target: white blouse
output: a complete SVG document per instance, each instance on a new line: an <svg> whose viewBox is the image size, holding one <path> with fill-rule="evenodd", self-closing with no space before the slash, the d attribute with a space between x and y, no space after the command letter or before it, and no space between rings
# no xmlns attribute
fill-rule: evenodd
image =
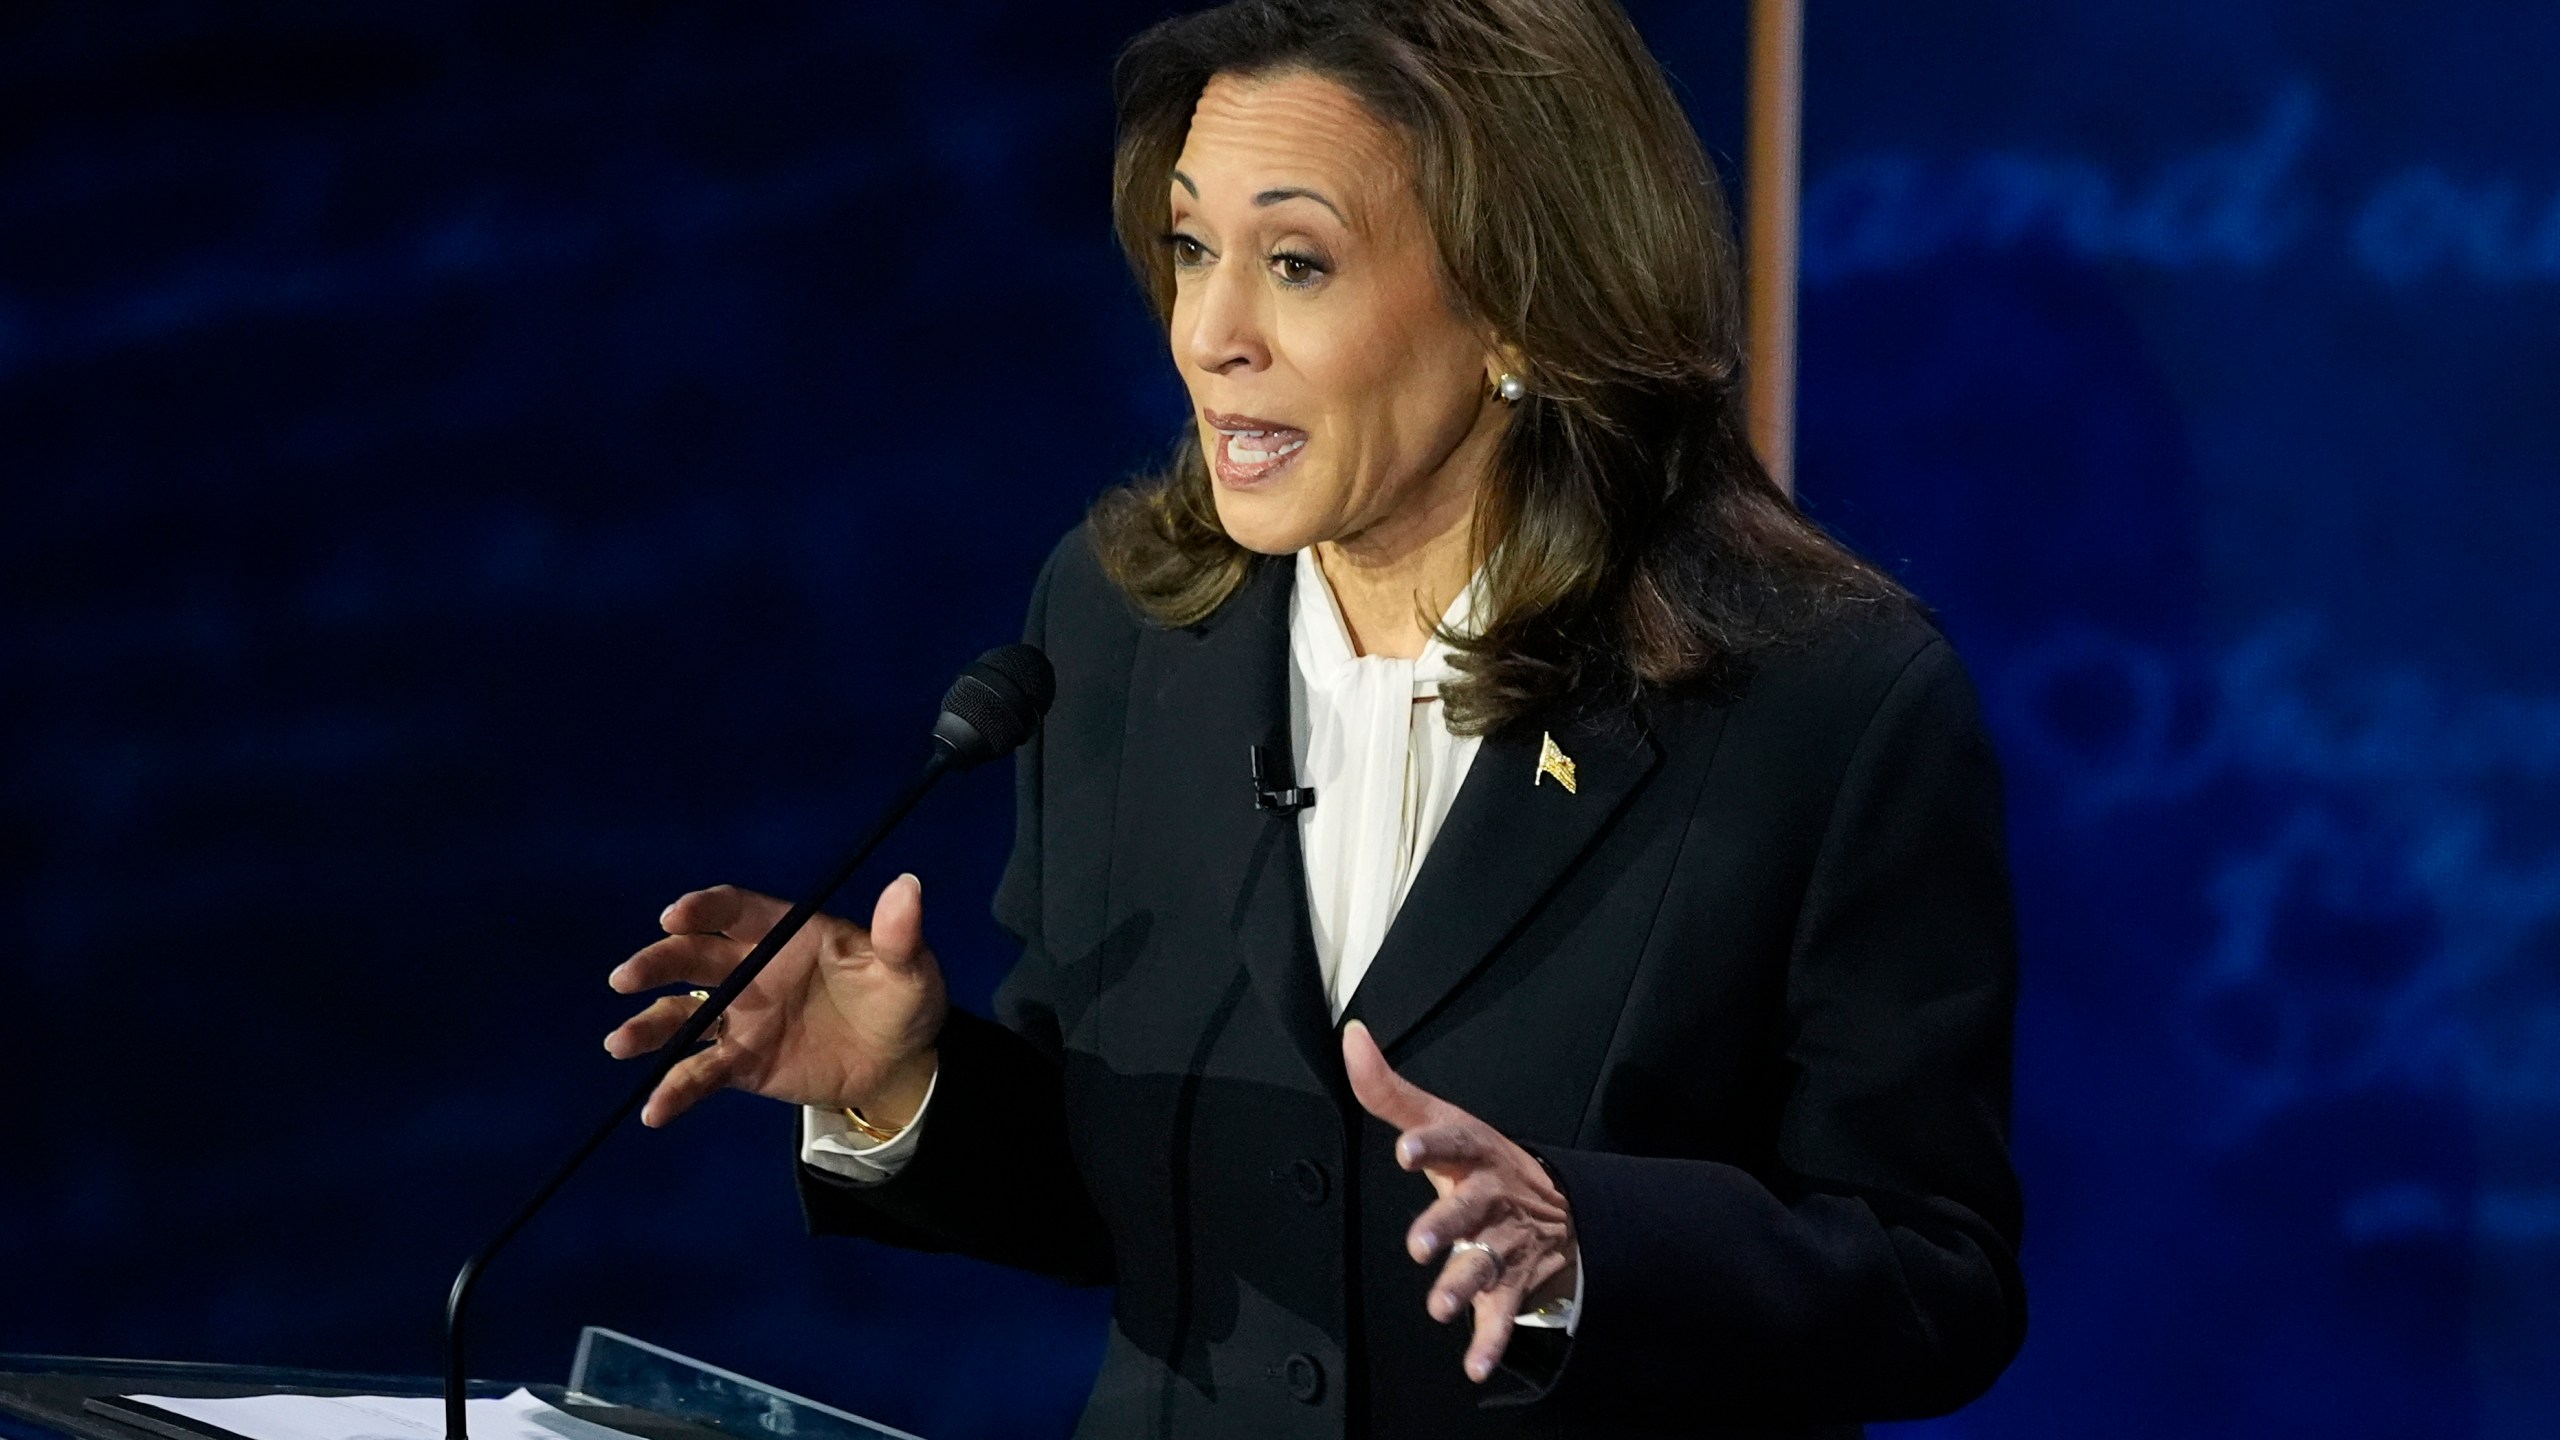
<svg viewBox="0 0 2560 1440"><path fill-rule="evenodd" d="M1438 688L1459 678L1447 646L1435 635L1416 659L1359 655L1312 548L1299 551L1291 608L1291 731L1296 762L1295 784L1314 788L1318 802L1298 814L1315 948L1331 1013L1338 1021L1374 958L1480 748L1480 736L1453 734L1446 724ZM1450 604L1441 627L1463 635L1474 611L1481 575Z"/></svg>

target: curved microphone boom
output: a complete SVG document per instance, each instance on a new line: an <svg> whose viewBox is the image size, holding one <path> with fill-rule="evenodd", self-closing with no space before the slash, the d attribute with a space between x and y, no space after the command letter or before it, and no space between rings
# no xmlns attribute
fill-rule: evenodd
<svg viewBox="0 0 2560 1440"><path fill-rule="evenodd" d="M813 891L794 905L656 1053L640 1081L487 1244L462 1267L449 1294L446 1314L445 1407L448 1440L467 1440L465 1334L466 1312L478 1278L492 1260L657 1086L776 955L852 875L943 775L1010 753L1035 734L1055 695L1055 675L1046 655L1030 644L1013 644L987 652L963 672L946 693L932 732L932 752L922 770L888 805L877 822Z"/></svg>

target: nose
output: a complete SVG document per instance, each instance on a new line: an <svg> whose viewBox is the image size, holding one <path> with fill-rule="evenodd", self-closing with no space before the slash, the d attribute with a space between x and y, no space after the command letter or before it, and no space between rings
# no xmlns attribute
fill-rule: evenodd
<svg viewBox="0 0 2560 1440"><path fill-rule="evenodd" d="M1220 264L1185 294L1176 314L1176 343L1187 362L1205 372L1222 375L1265 368L1271 363L1262 308L1265 298L1248 267Z"/></svg>

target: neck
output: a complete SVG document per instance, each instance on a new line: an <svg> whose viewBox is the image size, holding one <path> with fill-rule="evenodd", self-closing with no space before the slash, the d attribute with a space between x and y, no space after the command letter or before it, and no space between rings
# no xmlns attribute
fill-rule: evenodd
<svg viewBox="0 0 2560 1440"><path fill-rule="evenodd" d="M1476 567L1472 521L1479 484L1472 478L1465 484L1430 487L1396 515L1355 535L1317 543L1315 556L1340 610L1356 653L1408 659L1420 657L1442 616L1473 577Z"/></svg>

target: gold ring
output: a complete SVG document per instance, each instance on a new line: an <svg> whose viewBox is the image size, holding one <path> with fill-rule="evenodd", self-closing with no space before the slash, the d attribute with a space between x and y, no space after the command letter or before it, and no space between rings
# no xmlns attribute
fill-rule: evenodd
<svg viewBox="0 0 2560 1440"><path fill-rule="evenodd" d="M1478 1239L1468 1238L1451 1243L1450 1250L1452 1256L1462 1252L1479 1252L1493 1265L1493 1275L1484 1288L1490 1289L1500 1284L1505 1268L1504 1263L1499 1253L1490 1245Z"/></svg>
<svg viewBox="0 0 2560 1440"><path fill-rule="evenodd" d="M708 1046L717 1046L725 1036L726 1010L716 1017L711 1025L700 1038L699 1043ZM701 989L689 991L689 997L696 1002L697 1008L710 1000L712 991Z"/></svg>

